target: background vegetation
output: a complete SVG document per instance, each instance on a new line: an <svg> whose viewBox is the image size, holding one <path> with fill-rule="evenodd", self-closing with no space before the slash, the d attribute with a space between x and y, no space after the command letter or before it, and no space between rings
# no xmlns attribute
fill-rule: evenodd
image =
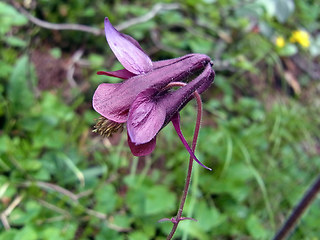
<svg viewBox="0 0 320 240"><path fill-rule="evenodd" d="M198 222L185 221L179 227L175 239L270 239L320 171L319 117L320 107L320 5L318 0L188 0L172 5L173 9L161 11L146 21L123 28L124 32L136 38L153 60L172 58L191 52L205 53L215 61L216 82L204 95L204 117L196 154L213 172L195 166L190 193L184 215L196 218ZM108 47L104 36L84 32L47 30L32 23L9 3L0 2L0 213L0 240L108 239L125 240L165 239L171 227L171 223L156 223L159 219L175 215L185 178L188 154L169 124L160 134L155 152L150 156L138 159L132 156L126 144L126 134L118 134L109 139L103 139L91 131L98 115L92 110L91 101L94 90L100 83L118 81L113 78L95 75L97 70L115 70L121 67ZM96 0L70 1L27 0L19 2L32 16L54 23L78 23L102 29L104 17L108 16L115 26L149 13L153 8L159 1L126 0L101 1ZM320 239L320 201L318 197L292 234L291 239ZM191 140L195 117L194 103L190 103L182 112L183 132ZM165 0L161 4L173 4L172 0Z"/></svg>

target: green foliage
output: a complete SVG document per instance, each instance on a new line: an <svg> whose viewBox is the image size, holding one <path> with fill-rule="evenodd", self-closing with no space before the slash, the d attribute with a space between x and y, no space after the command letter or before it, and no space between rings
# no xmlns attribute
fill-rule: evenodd
<svg viewBox="0 0 320 240"><path fill-rule="evenodd" d="M29 64L29 60L27 56L23 56L18 59L14 67L15 71L13 71L9 79L8 86L8 99L14 108L13 109L14 113L22 112L28 110L34 104L35 100L34 95L31 89L35 86L35 82L34 69ZM30 80L29 82L25 80Z"/></svg>
<svg viewBox="0 0 320 240"><path fill-rule="evenodd" d="M196 154L214 172L208 172L195 164L190 191L183 216L192 217L198 221L182 221L175 239L270 239L320 170L319 145L319 83L314 81L312 66L318 67L320 52L320 7L316 0L307 1L299 0L242 1L230 0L180 1L180 9L160 12L148 21L126 28L124 32L136 38L153 60L167 59L192 52L208 54L214 61L216 73L215 84L204 95L204 114ZM95 75L98 70L116 70L121 68L108 47L104 37L76 31L52 31L32 24L10 4L0 2L0 215L0 240L37 239L109 239L122 240L165 239L171 228L171 223L157 223L160 219L175 216L185 179L188 155L170 124L160 132L155 152L149 158L133 158L127 146L125 132L107 140L91 133L97 114L91 109L91 98L96 87L103 82L118 82L118 79ZM105 15L116 25L148 13L158 1L75 1L69 2L41 0L29 6L26 0L23 4L32 15L53 23L77 23L102 28ZM316 239L320 234L318 224L320 213L317 198L292 235L291 239ZM183 132L188 140L192 138L195 112L192 100L181 113ZM297 30L307 31L311 45L305 48L298 42L290 42L291 34ZM72 57L78 49L85 50L81 60L75 64L73 79L67 78L66 72L72 72ZM296 65L296 58L306 64L307 68ZM277 44L277 37L283 37L284 47ZM295 91L297 83L302 93ZM36 58L39 53L47 58ZM288 71L294 76L288 80ZM161 3L175 3L169 0Z"/></svg>

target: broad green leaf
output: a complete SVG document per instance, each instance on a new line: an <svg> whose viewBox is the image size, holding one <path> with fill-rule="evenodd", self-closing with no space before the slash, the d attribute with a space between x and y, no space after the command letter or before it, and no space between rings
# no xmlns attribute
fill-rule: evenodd
<svg viewBox="0 0 320 240"><path fill-rule="evenodd" d="M294 11L295 7L294 1L292 0L277 0L276 3L276 11L275 15L277 19L280 23L284 23L291 15Z"/></svg>
<svg viewBox="0 0 320 240"><path fill-rule="evenodd" d="M15 237L19 232L19 230L15 229L11 229L4 231L0 232L0 240L8 240L15 239Z"/></svg>
<svg viewBox="0 0 320 240"><path fill-rule="evenodd" d="M146 240L151 239L144 233L139 231L135 231L135 232L130 233L128 237L128 240Z"/></svg>
<svg viewBox="0 0 320 240"><path fill-rule="evenodd" d="M118 197L114 188L112 185L104 185L96 190L95 193L95 197L97 202L95 206L95 210L100 211L104 213L108 214L114 211L115 210Z"/></svg>
<svg viewBox="0 0 320 240"><path fill-rule="evenodd" d="M207 54L211 51L213 47L213 43L209 40L204 39L200 38L194 38L189 41L189 44L192 50L192 52Z"/></svg>
<svg viewBox="0 0 320 240"><path fill-rule="evenodd" d="M203 201L201 201L196 204L195 211L195 219L197 219L199 224L199 228L200 228L207 232L207 231L218 226L224 221L226 220L226 217L219 212L214 206L209 206Z"/></svg>
<svg viewBox="0 0 320 240"><path fill-rule="evenodd" d="M145 206L145 211L147 215L158 214L162 212L168 212L174 210L174 209L176 205L176 200L175 195L171 192L164 186L155 186L147 190Z"/></svg>
<svg viewBox="0 0 320 240"><path fill-rule="evenodd" d="M44 229L45 230L41 232L41 237L46 240L53 240L60 239L62 237L60 233L61 233L61 230L59 228L53 227L48 227Z"/></svg>
<svg viewBox="0 0 320 240"><path fill-rule="evenodd" d="M102 224L102 225L99 232L96 236L95 239L100 240L112 239L113 240L123 240L125 239L124 235L122 235L116 231L109 228L104 224Z"/></svg>
<svg viewBox="0 0 320 240"><path fill-rule="evenodd" d="M3 34L7 33L11 28L13 26L20 26L25 24L28 22L26 17L19 13L15 8L8 4L3 2L0 2L0 22L1 26L0 31L0 37L2 33Z"/></svg>
<svg viewBox="0 0 320 240"><path fill-rule="evenodd" d="M34 227L30 226L27 226L25 227L16 234L13 240L36 240L38 239L38 235L36 229Z"/></svg>
<svg viewBox="0 0 320 240"><path fill-rule="evenodd" d="M294 44L288 44L283 47L284 48L278 49L278 52L280 56L291 56L295 55L298 51L297 45L296 47Z"/></svg>
<svg viewBox="0 0 320 240"><path fill-rule="evenodd" d="M8 97L13 110L20 113L20 114L30 109L33 105L35 101L35 97L31 89L35 86L36 79L33 66L26 55L24 55L18 59L16 63L13 71L9 79L8 88Z"/></svg>
<svg viewBox="0 0 320 240"><path fill-rule="evenodd" d="M255 239L266 239L267 233L265 229L262 225L260 221L256 215L251 215L247 221L246 220L246 225L247 229L250 233L251 236Z"/></svg>
<svg viewBox="0 0 320 240"><path fill-rule="evenodd" d="M7 44L13 47L25 47L27 46L27 42L24 40L20 38L13 36L9 36L11 37L6 37L5 40Z"/></svg>
<svg viewBox="0 0 320 240"><path fill-rule="evenodd" d="M57 48L52 48L50 51L50 55L53 57L57 59L61 58L62 52L60 48L56 47Z"/></svg>
<svg viewBox="0 0 320 240"><path fill-rule="evenodd" d="M139 189L135 188L135 187L130 189L127 195L127 199L129 207L135 214L143 216L146 215L150 215L162 213L167 213L175 209L176 200L175 195L168 190L165 186L157 186L149 187L145 186L143 187L139 187ZM164 202L164 196L166 200Z"/></svg>

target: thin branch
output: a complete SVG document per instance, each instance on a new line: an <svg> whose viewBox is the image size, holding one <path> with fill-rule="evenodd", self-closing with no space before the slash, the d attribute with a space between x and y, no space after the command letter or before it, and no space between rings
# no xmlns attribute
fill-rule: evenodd
<svg viewBox="0 0 320 240"><path fill-rule="evenodd" d="M92 194L92 190L86 190L86 191L75 194L70 191L55 184L50 183L41 181L36 181L34 182L28 181L24 183L22 183L22 186L30 187L29 186L35 185L43 189L49 189L57 192L68 197L72 200L77 202L80 198L87 196L91 194Z"/></svg>
<svg viewBox="0 0 320 240"><path fill-rule="evenodd" d="M121 31L134 25L135 25L146 22L150 20L160 13L162 11L176 10L180 8L180 5L176 3L170 4L159 3L155 4L149 12L139 17L133 18L118 25L116 27L118 31Z"/></svg>
<svg viewBox="0 0 320 240"><path fill-rule="evenodd" d="M10 3L22 14L30 21L36 25L41 27L44 28L54 30L72 30L86 32L96 35L102 35L104 30L80 24L61 24L51 23L37 18L32 15L20 5L20 4L13 0L11 0Z"/></svg>
<svg viewBox="0 0 320 240"><path fill-rule="evenodd" d="M15 1L11 0L11 4L22 14L30 21L36 25L43 28L54 30L69 30L80 31L90 33L96 35L104 35L104 30L97 28L79 24L63 24L51 23L37 18L32 15ZM179 9L180 5L175 3L173 4L168 4L158 3L153 6L149 12L144 15L130 19L116 26L116 28L120 31L130 27L150 20L160 13L162 11L166 11Z"/></svg>
<svg viewBox="0 0 320 240"><path fill-rule="evenodd" d="M41 199L38 200L41 205L53 211L65 216L65 217L70 218L71 216L69 212L52 204L45 201Z"/></svg>
<svg viewBox="0 0 320 240"><path fill-rule="evenodd" d="M128 232L132 229L128 228L120 227L120 226L113 224L109 222L106 214L90 209L86 208L85 211L89 216L92 216L105 221L105 223L107 226L109 228L118 232Z"/></svg>
<svg viewBox="0 0 320 240"><path fill-rule="evenodd" d="M66 189L54 184L40 181L30 182L29 180L28 182L22 183L22 185L28 187L34 185L35 185L41 188L45 189L49 189L60 193L68 197L72 200L76 202L77 202L79 198L78 195L77 195Z"/></svg>
<svg viewBox="0 0 320 240"><path fill-rule="evenodd" d="M9 223L7 219L7 218L11 213L14 209L15 207L19 205L23 198L23 197L24 196L20 195L16 197L11 203L0 215L1 220L6 230L9 230L11 228Z"/></svg>
<svg viewBox="0 0 320 240"><path fill-rule="evenodd" d="M16 206L19 205L23 198L23 197L24 196L20 195L16 197L7 208L7 209L1 213L7 216L9 216Z"/></svg>
<svg viewBox="0 0 320 240"><path fill-rule="evenodd" d="M88 190L87 190L77 194L78 199L80 199L80 198L88 196L92 194L94 192L90 189Z"/></svg>
<svg viewBox="0 0 320 240"><path fill-rule="evenodd" d="M1 214L0 217L1 221L3 225L6 230L10 230L11 228L7 218L8 217L3 214Z"/></svg>
<svg viewBox="0 0 320 240"><path fill-rule="evenodd" d="M70 62L68 65L67 70L67 80L70 86L73 88L78 86L74 78L75 66L77 63L81 58L84 52L84 50L82 49L78 49L72 56Z"/></svg>
<svg viewBox="0 0 320 240"><path fill-rule="evenodd" d="M91 194L91 190L87 191L77 194L75 194L68 190L57 185L50 183L39 181L31 182L27 182L22 184L22 186L24 186L28 187L34 185L35 185L45 190L49 189L57 192L65 196L66 196L74 202L74 203L79 204L78 199L89 194ZM87 215L96 217L97 218L105 221L105 223L108 227L109 228L119 232L127 232L131 230L130 228L124 228L116 225L109 222L108 217L106 214L87 208L83 206L84 210ZM38 200L42 203L41 204L50 209L65 215L65 210L59 208L53 205L42 200ZM2 221L4 225L5 225L5 221ZM71 215L66 215L67 218ZM2 213L1 215L1 221L2 219Z"/></svg>

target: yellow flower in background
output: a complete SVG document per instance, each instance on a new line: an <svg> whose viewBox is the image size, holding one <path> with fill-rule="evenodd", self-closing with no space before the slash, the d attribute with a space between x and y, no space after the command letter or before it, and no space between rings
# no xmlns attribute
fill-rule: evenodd
<svg viewBox="0 0 320 240"><path fill-rule="evenodd" d="M293 32L290 38L290 42L295 43L299 43L302 47L306 48L310 46L310 36L308 32L302 30L298 30Z"/></svg>
<svg viewBox="0 0 320 240"><path fill-rule="evenodd" d="M281 48L285 46L285 40L282 36L278 36L275 41L276 46L280 48Z"/></svg>

